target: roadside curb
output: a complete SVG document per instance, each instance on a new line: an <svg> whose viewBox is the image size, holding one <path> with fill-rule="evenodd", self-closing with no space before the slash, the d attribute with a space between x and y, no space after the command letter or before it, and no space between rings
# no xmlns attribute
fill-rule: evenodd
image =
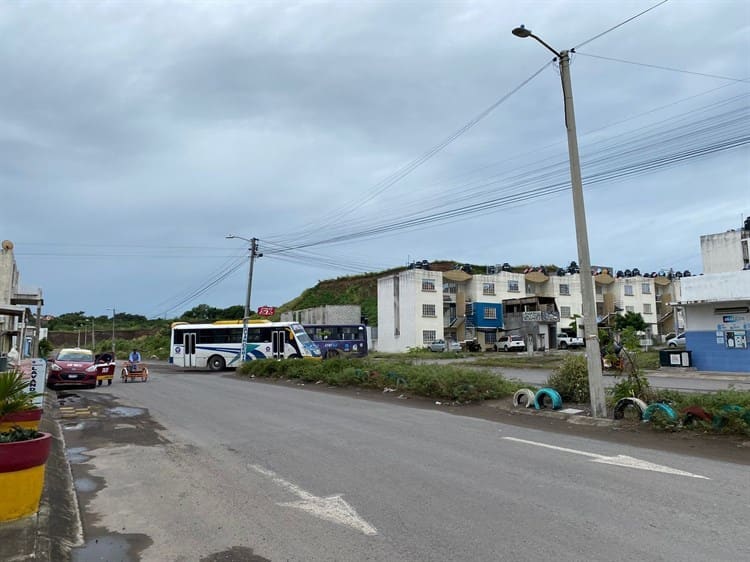
<svg viewBox="0 0 750 562"><path fill-rule="evenodd" d="M40 506L34 557L40 560L67 560L72 548L83 544L83 529L70 465L66 456L66 447L64 435L59 421L46 414L42 421L45 430L53 435L52 446L45 473L45 486ZM54 405L47 409L50 413L58 408Z"/></svg>
<svg viewBox="0 0 750 562"><path fill-rule="evenodd" d="M608 418L593 418L583 413L575 414L552 410L538 410L531 408L509 406L503 401L498 401L494 403L487 403L488 406L503 411L512 415L518 415L542 417L558 420L577 425L583 425L597 427L612 427L616 425L616 420Z"/></svg>
<svg viewBox="0 0 750 562"><path fill-rule="evenodd" d="M730 373L722 374L714 372L703 372L684 368L674 367L675 371L666 372L661 370L655 371L648 370L643 372L647 377L666 378L682 378L696 380L736 381L741 382L750 382L750 374L736 373Z"/></svg>

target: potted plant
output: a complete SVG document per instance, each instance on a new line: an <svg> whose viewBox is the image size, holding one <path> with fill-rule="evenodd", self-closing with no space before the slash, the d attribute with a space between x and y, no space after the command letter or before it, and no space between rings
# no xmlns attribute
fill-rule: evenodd
<svg viewBox="0 0 750 562"><path fill-rule="evenodd" d="M22 373L8 372L0 373L0 432L5 431L17 426L23 428L38 429L43 410L37 407L32 400L41 394L27 392L29 381L24 379Z"/></svg>
<svg viewBox="0 0 750 562"><path fill-rule="evenodd" d="M51 434L39 432L34 429L16 427L8 431L0 432L0 522L9 521L34 514L38 510L44 484L45 464L49 455L51 446Z"/></svg>

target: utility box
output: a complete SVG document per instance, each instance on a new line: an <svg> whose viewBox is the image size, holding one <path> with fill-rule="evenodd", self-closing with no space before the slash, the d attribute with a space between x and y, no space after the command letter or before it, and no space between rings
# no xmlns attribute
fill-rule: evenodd
<svg viewBox="0 0 750 562"><path fill-rule="evenodd" d="M692 358L692 352L684 349L667 349L659 351L660 363L661 367L693 367Z"/></svg>

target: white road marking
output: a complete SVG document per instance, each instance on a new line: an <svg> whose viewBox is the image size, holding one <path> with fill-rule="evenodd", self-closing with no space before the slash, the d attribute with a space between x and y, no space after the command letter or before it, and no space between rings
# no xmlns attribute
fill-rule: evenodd
<svg viewBox="0 0 750 562"><path fill-rule="evenodd" d="M308 492L296 485L280 477L276 473L261 466L252 464L248 466L260 474L270 478L279 486L298 496L301 501L277 503L277 505L285 507L293 507L307 512L319 518L339 524L349 526L367 535L373 536L378 533L377 529L359 516L354 508L350 505L338 494L326 497L318 497Z"/></svg>
<svg viewBox="0 0 750 562"><path fill-rule="evenodd" d="M694 478L710 480L710 478L703 476L657 464L624 455L608 456L556 446L528 440L511 437L502 437L502 439L550 449L588 457L592 459L592 462L663 473Z"/></svg>

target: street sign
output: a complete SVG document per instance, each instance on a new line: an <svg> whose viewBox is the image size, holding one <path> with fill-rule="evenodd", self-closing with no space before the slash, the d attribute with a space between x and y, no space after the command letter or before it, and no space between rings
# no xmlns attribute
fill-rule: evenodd
<svg viewBox="0 0 750 562"><path fill-rule="evenodd" d="M261 306L260 308L259 306L257 313L261 316L269 317L274 315L275 313L275 307L265 306Z"/></svg>

